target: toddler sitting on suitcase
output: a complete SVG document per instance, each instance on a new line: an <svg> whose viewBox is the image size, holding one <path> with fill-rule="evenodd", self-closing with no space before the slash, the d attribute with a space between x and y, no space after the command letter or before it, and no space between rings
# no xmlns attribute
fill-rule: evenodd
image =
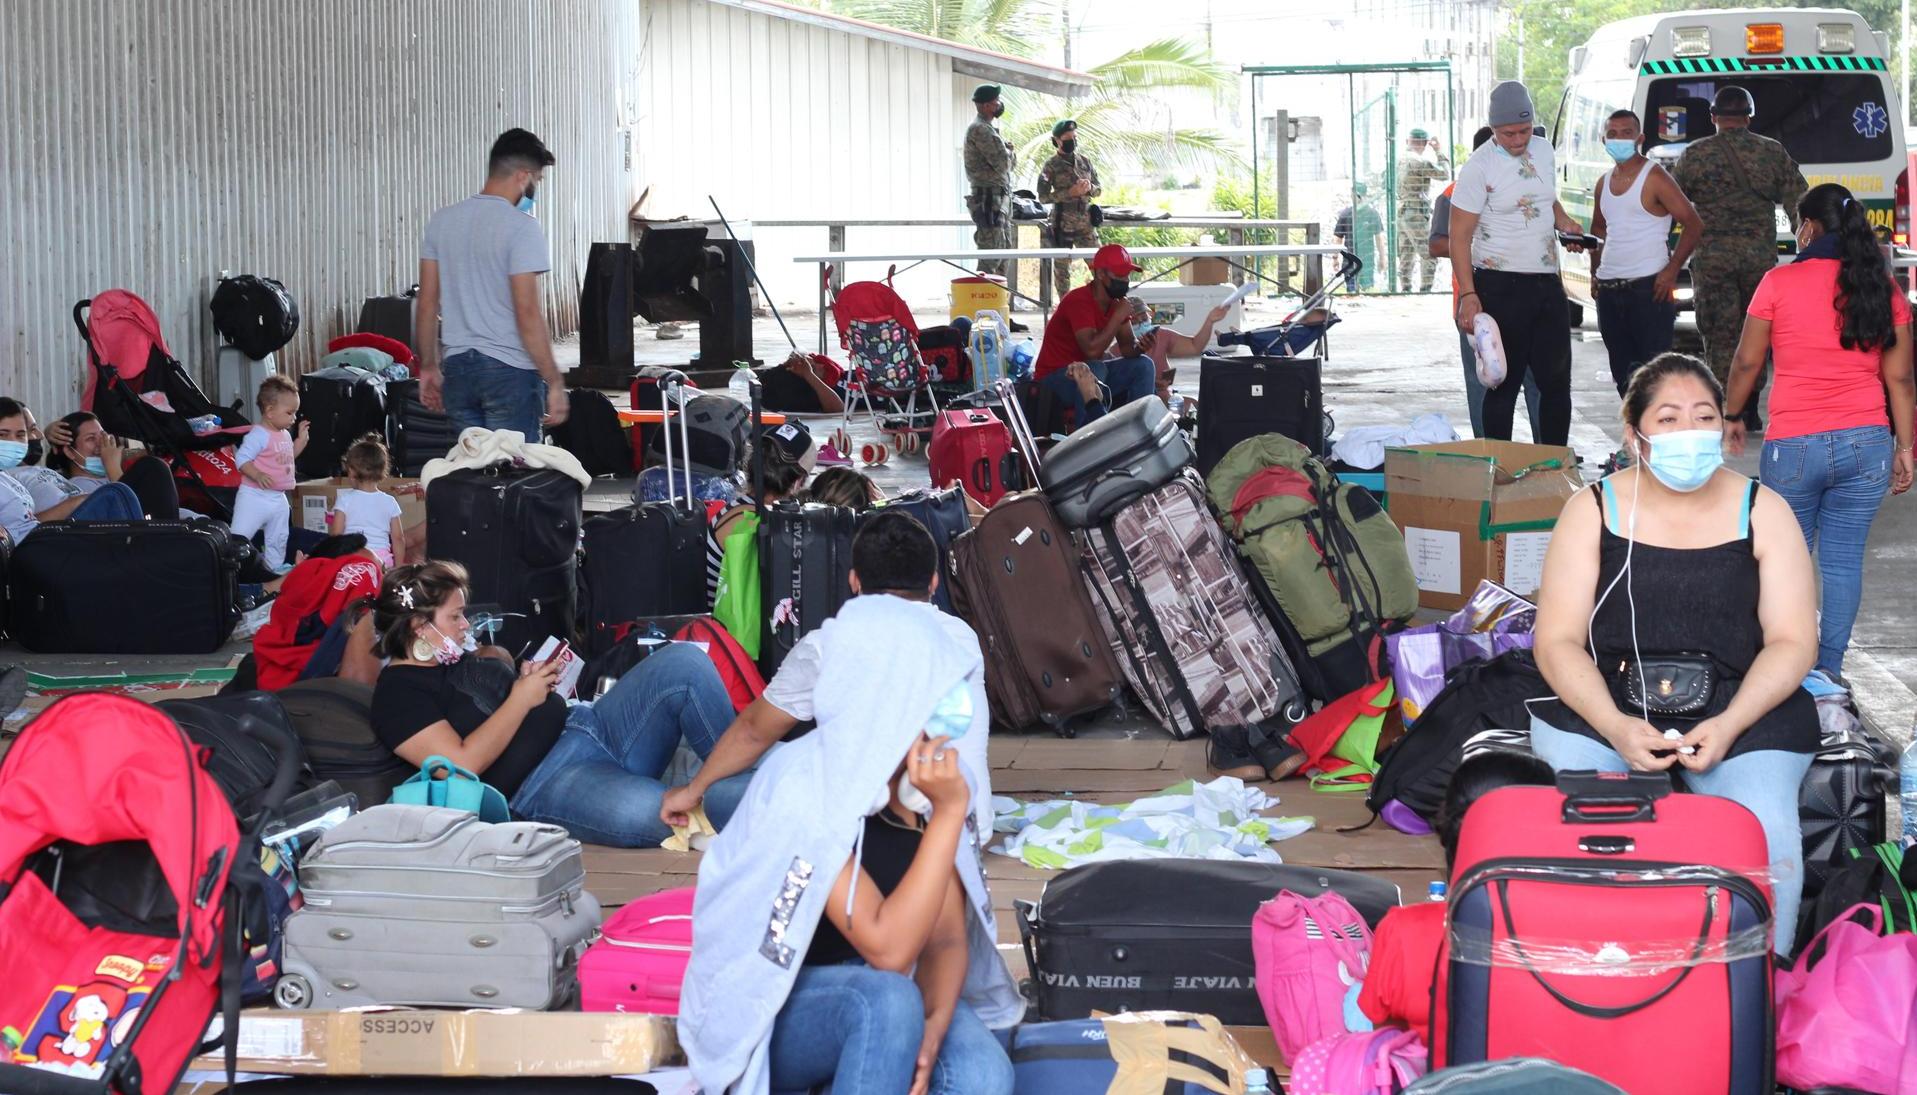
<svg viewBox="0 0 1917 1095"><path fill-rule="evenodd" d="M310 422L299 421L296 439L292 433L300 405L298 390L290 380L276 374L264 378L255 401L261 416L260 423L250 427L236 454L243 481L236 495L231 532L244 540L264 531L264 558L267 565L283 574L292 568L286 552L290 528L290 505L285 494L297 485L294 468L296 459L309 441Z"/></svg>
<svg viewBox="0 0 1917 1095"><path fill-rule="evenodd" d="M1433 982L1446 929L1446 902L1427 901L1391 909L1381 921L1374 936L1370 964L1358 998L1358 1007L1373 1024L1401 1026L1422 1033L1430 1027ZM1468 808L1488 792L1505 786L1554 784L1555 776L1549 765L1534 755L1512 749L1491 749L1460 762L1451 779L1435 826L1445 853L1447 876L1453 866L1461 826Z"/></svg>
<svg viewBox="0 0 1917 1095"><path fill-rule="evenodd" d="M358 534L364 536L367 550L372 551L387 569L406 563L410 556L398 501L379 487L391 471L388 449L376 434L368 434L350 446L343 457L343 466L353 486L337 492L332 513L327 517L330 535Z"/></svg>

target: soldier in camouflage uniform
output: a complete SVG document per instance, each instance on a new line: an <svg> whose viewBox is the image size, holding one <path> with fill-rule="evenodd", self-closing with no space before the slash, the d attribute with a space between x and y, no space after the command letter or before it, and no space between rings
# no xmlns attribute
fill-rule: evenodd
<svg viewBox="0 0 1917 1095"><path fill-rule="evenodd" d="M1011 249L1016 243L1011 198L1014 156L1012 145L1003 139L993 121L1005 113L998 85L979 85L972 95L978 114L965 131L963 159L970 190L967 200L968 210L975 226L974 243L979 249ZM981 260L978 265L980 274L1002 276L1007 274L1005 260Z"/></svg>
<svg viewBox="0 0 1917 1095"><path fill-rule="evenodd" d="M1046 245L1053 247L1097 247L1100 241L1091 220L1091 199L1101 194L1097 173L1087 158L1077 154L1076 125L1074 120L1064 119L1055 124L1052 131L1053 142L1058 151L1041 168L1036 191L1039 201L1053 204L1053 213L1046 230ZM1070 287L1072 263L1066 260L1051 261L1055 300L1061 300Z"/></svg>
<svg viewBox="0 0 1917 1095"><path fill-rule="evenodd" d="M1747 90L1732 85L1719 90L1710 107L1716 134L1690 143L1678 161L1673 175L1704 221L1704 235L1690 262L1696 319L1711 370L1720 382L1726 384L1748 306L1761 278L1775 266L1778 253L1774 208L1781 205L1795 228L1798 203L1808 188L1800 169L1779 142L1749 132L1754 103ZM1761 376L1746 408L1745 424L1752 433L1763 429L1757 406L1764 380Z"/></svg>
<svg viewBox="0 0 1917 1095"><path fill-rule="evenodd" d="M1432 214L1430 195L1433 185L1442 185L1448 181L1444 164L1424 128L1410 130L1407 152L1399 173L1397 191L1397 229L1396 290L1408 292L1414 289L1413 273L1415 268L1420 275L1415 288L1420 292L1430 292L1437 263L1426 252L1425 242L1428 238Z"/></svg>

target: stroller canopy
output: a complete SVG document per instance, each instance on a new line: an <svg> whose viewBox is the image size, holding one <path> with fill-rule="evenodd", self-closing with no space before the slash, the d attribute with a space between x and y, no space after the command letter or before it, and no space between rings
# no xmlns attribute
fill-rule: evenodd
<svg viewBox="0 0 1917 1095"><path fill-rule="evenodd" d="M863 281L846 285L837 295L832 306L841 346L849 346L849 327L853 321L876 322L889 319L898 322L916 343L919 330L908 306L890 286L877 281Z"/></svg>
<svg viewBox="0 0 1917 1095"><path fill-rule="evenodd" d="M121 378L135 382L145 371L155 349L167 360L173 356L164 341L157 317L144 300L127 290L113 288L75 306L75 319L91 349L95 365L111 366ZM93 411L98 369L90 366L82 408Z"/></svg>

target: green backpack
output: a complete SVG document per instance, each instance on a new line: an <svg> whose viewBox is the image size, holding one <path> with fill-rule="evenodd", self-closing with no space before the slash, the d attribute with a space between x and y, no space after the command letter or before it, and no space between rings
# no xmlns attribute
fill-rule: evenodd
<svg viewBox="0 0 1917 1095"><path fill-rule="evenodd" d="M748 657L757 660L761 643L762 593L760 558L757 537L760 521L758 513L747 511L739 516L737 523L728 533L722 546L723 554L713 616L737 641Z"/></svg>
<svg viewBox="0 0 1917 1095"><path fill-rule="evenodd" d="M1238 443L1214 468L1207 480L1208 494L1227 531L1238 541L1314 659L1355 638L1367 649L1387 624L1408 620L1417 610L1418 590L1401 532L1373 496L1361 487L1341 482L1302 445L1280 434L1266 434Z"/></svg>

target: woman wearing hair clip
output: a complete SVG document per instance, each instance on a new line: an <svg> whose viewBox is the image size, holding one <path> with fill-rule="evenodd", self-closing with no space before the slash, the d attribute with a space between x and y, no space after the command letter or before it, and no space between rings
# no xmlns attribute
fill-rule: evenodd
<svg viewBox="0 0 1917 1095"><path fill-rule="evenodd" d="M506 796L516 817L562 825L583 841L619 846L655 846L672 834L658 817L667 786L662 778L681 739L703 760L735 715L728 693L708 657L690 644L669 644L637 665L594 702L569 704L553 693L559 667L549 662L525 662L514 676L504 656L479 650L465 614L467 574L457 563L428 562L397 567L386 575L374 608L375 652L389 660L375 686L371 712L374 732L396 754L414 766L437 754L475 773ZM705 797L708 818L722 827L746 790L750 772L716 783Z"/></svg>
<svg viewBox="0 0 1917 1095"><path fill-rule="evenodd" d="M1794 936L1803 880L1798 791L1820 741L1816 705L1801 684L1816 658L1817 634L1814 575L1791 509L1777 494L1722 466L1724 395L1705 365L1691 357L1666 352L1635 372L1624 395L1625 443L1634 465L1569 500L1556 526L1546 558L1535 631L1535 659L1557 698L1533 705L1532 747L1556 770L1674 771L1696 792L1729 798L1752 810L1764 829L1771 861L1776 951L1786 953Z"/></svg>

